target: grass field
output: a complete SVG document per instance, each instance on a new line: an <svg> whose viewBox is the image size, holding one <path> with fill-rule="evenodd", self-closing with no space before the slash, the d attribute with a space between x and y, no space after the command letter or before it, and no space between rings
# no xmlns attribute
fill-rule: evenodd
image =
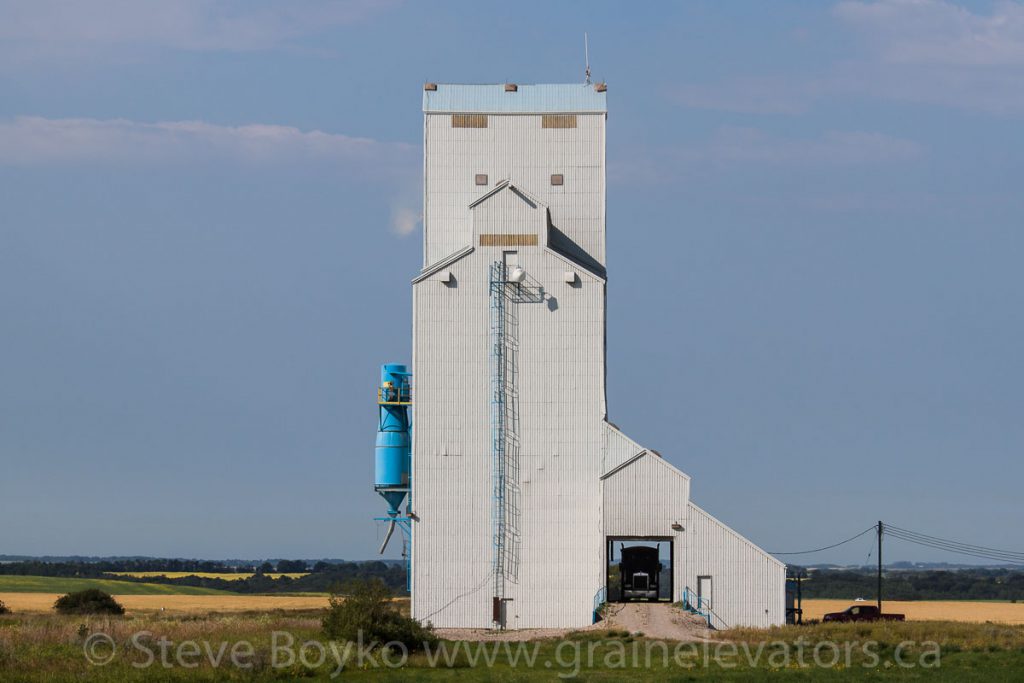
<svg viewBox="0 0 1024 683"><path fill-rule="evenodd" d="M112 576L124 576L136 578L145 578L162 576L171 579L193 576L211 579L221 579L229 581L248 579L252 577L255 573L224 573L202 572L174 572L145 571L141 572L106 572ZM308 575L308 573L266 573L265 576L272 579L287 577L294 579L300 578Z"/></svg>
<svg viewBox="0 0 1024 683"><path fill-rule="evenodd" d="M116 588L109 591L125 608L129 616L146 613L161 612L177 615L203 615L211 613L266 612L281 610L307 610L324 609L329 605L327 596L261 595L242 595L230 593L200 594L122 594ZM17 613L43 614L52 612L54 601L62 594L29 592L7 593L0 592L0 598L8 608ZM123 581L116 584L125 585Z"/></svg>
<svg viewBox="0 0 1024 683"><path fill-rule="evenodd" d="M1024 624L1024 603L1017 603L986 601L883 601L883 611L905 614L908 621L993 622L1008 624ZM803 599L804 620L820 619L824 613L841 611L854 604L875 604L870 601L866 603L855 603L849 600L815 599Z"/></svg>
<svg viewBox="0 0 1024 683"><path fill-rule="evenodd" d="M0 593L64 593L94 588L100 589L112 594L125 595L205 595L209 596L224 595L235 595L230 592L206 588L147 583L141 583L108 579L6 575L0 575Z"/></svg>
<svg viewBox="0 0 1024 683"><path fill-rule="evenodd" d="M389 668L379 654L361 663L345 643L326 643L315 615L262 614L195 617L156 615L103 618L19 615L0 617L0 678L35 683L63 681L216 681L220 680L271 681L306 679L337 680L338 655L346 656L343 680L547 681L556 680L647 681L757 681L768 677L804 681L892 680L981 681L1018 681L1024 668L1024 627L926 622L895 624L846 624L719 632L713 645L731 648L732 655L718 651L710 661L699 645L691 643L680 658L664 658L661 654L669 645L622 632L587 631L562 638L522 644L484 643L495 654L491 663L477 655L479 645L444 643L454 658L431 660L425 653L413 654L398 668ZM784 666L756 652L759 645L790 646L802 640L807 656ZM819 666L810 654L821 645L855 645L851 658ZM935 642L941 656L924 667L919 655L925 648L900 649L903 641ZM876 662L861 654L860 642L875 642ZM241 644L246 655L232 664L230 653ZM101 667L88 663L86 652L105 662Z"/></svg>

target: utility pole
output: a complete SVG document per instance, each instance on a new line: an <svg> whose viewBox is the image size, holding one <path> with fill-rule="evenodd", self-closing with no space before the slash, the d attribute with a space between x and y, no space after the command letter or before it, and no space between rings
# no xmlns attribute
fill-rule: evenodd
<svg viewBox="0 0 1024 683"><path fill-rule="evenodd" d="M882 611L882 547L883 525L883 521L878 521L877 526L877 558L878 562L877 583L877 606L880 614Z"/></svg>

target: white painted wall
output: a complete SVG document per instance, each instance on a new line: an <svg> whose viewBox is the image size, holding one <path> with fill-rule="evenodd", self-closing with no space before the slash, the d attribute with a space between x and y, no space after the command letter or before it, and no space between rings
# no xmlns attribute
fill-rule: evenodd
<svg viewBox="0 0 1024 683"><path fill-rule="evenodd" d="M644 451L642 455L604 476L604 523L606 536L639 537L673 540L673 598L678 601L685 587L696 592L699 577L708 576L713 589L712 625L718 628L737 626L765 627L785 622L784 599L785 565L689 501L690 478L650 451ZM683 529L673 529L674 524Z"/></svg>
<svg viewBox="0 0 1024 683"><path fill-rule="evenodd" d="M688 519L683 536L685 540L681 569L682 576L677 585L696 591L698 576L711 576L713 588L712 625L718 628L742 626L763 627L782 624L785 620L785 565L697 506L690 502Z"/></svg>
<svg viewBox="0 0 1024 683"><path fill-rule="evenodd" d="M547 246L547 218L602 265L605 258L604 114L577 115L578 128L542 129L539 114L489 114L487 128L452 128L450 114L425 115L424 272L413 284L413 507L412 614L439 627L490 627L492 610L492 485L489 268L507 250L544 292L543 302L518 304L520 485L514 501L521 513L514 576L507 588L509 628L585 626L591 622L595 594L605 586L605 539L611 535L673 537L676 594L703 572L715 576L716 610L728 625L781 623L784 592L783 566L689 502L689 478L606 422L605 387L605 280ZM537 246L481 247L480 233L538 234ZM565 175L563 187L549 185L554 172ZM488 186L475 186L476 173L488 174ZM565 282L566 270L576 273L574 284ZM446 271L454 277L450 283L440 281Z"/></svg>
<svg viewBox="0 0 1024 683"><path fill-rule="evenodd" d="M605 114L577 114L577 128L542 128L542 115L488 115L488 128L452 128L450 114L425 114L424 268L438 262L469 243L469 204L503 180L513 180L550 208L553 223L601 264L605 263L605 177L604 157ZM551 186L549 177L558 172L564 176L563 186ZM474 178L477 173L487 174L489 183L483 187L475 185Z"/></svg>

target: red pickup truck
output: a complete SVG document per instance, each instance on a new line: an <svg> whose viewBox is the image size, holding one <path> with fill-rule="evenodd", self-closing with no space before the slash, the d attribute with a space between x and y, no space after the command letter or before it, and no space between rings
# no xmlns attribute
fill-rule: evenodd
<svg viewBox="0 0 1024 683"><path fill-rule="evenodd" d="M905 615L901 614L885 613L880 612L877 606L871 605L854 605L841 612L826 613L823 617L823 622L847 622L870 621L905 621Z"/></svg>

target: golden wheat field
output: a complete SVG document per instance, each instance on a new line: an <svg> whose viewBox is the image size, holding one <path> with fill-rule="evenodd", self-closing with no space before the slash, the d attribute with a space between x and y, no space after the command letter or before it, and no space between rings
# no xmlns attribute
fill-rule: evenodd
<svg viewBox="0 0 1024 683"><path fill-rule="evenodd" d="M209 613L288 610L305 610L327 608L329 599L325 596L251 595L114 595L130 614L162 612L170 614L205 614ZM60 595L56 593L18 593L6 592L0 594L0 600L14 612L45 613L52 612L54 603Z"/></svg>
<svg viewBox="0 0 1024 683"><path fill-rule="evenodd" d="M908 621L997 622L1007 624L1024 624L1024 603L955 601L883 601L883 612L900 613L905 614ZM864 604L846 600L822 599L803 599L804 619L820 619L825 613L841 611L854 604ZM868 604L875 604L868 600Z"/></svg>

